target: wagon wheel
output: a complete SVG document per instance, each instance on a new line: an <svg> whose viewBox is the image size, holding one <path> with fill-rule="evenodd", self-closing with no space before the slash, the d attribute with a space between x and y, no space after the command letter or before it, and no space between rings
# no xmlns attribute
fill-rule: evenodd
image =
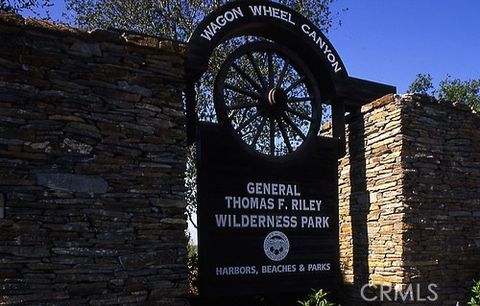
<svg viewBox="0 0 480 306"><path fill-rule="evenodd" d="M280 157L293 153L306 145L317 135L322 111L320 94L313 77L305 63L293 53L275 43L267 42L255 42L240 47L228 56L221 67L215 81L214 98L215 109L220 123L232 129L234 133L249 149L271 157Z"/></svg>

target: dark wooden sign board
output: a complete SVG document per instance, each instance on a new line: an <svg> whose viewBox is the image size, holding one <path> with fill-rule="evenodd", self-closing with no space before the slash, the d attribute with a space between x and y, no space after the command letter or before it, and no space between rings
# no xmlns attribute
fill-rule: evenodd
<svg viewBox="0 0 480 306"><path fill-rule="evenodd" d="M293 10L278 3L262 0L230 1L204 18L195 30L189 41L186 63L186 82L187 136L189 144L197 143L198 193L199 259L200 297L208 305L253 305L251 298L255 296L276 297L275 306L296 304L296 300L305 296L312 288L334 290L340 285L339 254L337 164L345 149L345 111L354 112L362 105L386 94L396 92L394 87L350 77L334 47L315 25ZM214 49L227 40L244 36L262 37L263 42L247 43L229 54L221 66L215 80L214 101L218 124L201 122L197 119L195 85L206 71ZM333 138L317 137L321 121L321 113L317 112L325 103L331 106ZM259 153L256 144L265 127L270 122L270 140L270 151ZM275 81L274 70L278 75L277 80L282 80L288 64L303 77L284 83ZM303 136L303 143L296 152L287 144L292 134ZM285 154L277 154L273 145L282 138L290 151ZM290 103L309 100L311 106L292 110ZM286 93L299 83L306 89L297 95ZM284 64L273 70L272 54ZM268 64L263 70L259 68L262 60L252 54L261 54ZM300 128L303 120L310 121L308 133ZM250 70L242 65L241 56L251 62ZM243 82L232 83L232 75L242 76ZM236 111L248 107L253 108L239 117ZM264 118L256 125L252 125L256 118ZM292 114L297 116L297 122L290 121ZM291 127L291 134L285 131L287 125ZM282 133L275 134L275 125ZM223 298L226 303L215 303ZM245 133L248 124L252 129Z"/></svg>
<svg viewBox="0 0 480 306"><path fill-rule="evenodd" d="M228 130L217 124L200 124L198 132L198 210L200 270L200 291L204 297L250 295L271 295L298 292L306 293L312 288L334 288L339 282L338 206L337 181L337 140L319 137L317 144L302 152L302 156L290 162L267 161L240 149L237 141ZM281 260L272 260L267 255L264 247L266 236L275 231L282 232L289 240L288 254Z"/></svg>

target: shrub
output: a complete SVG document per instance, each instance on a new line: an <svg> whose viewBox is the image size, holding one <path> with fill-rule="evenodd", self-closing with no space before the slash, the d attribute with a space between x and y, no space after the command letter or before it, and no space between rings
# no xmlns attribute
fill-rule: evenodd
<svg viewBox="0 0 480 306"><path fill-rule="evenodd" d="M299 304L303 306L334 306L337 304L328 301L326 297L329 294L322 289L316 290L312 289L312 293L306 297L306 299L302 301L298 301Z"/></svg>
<svg viewBox="0 0 480 306"><path fill-rule="evenodd" d="M195 296L198 295L198 256L197 247L190 242L189 242L187 246L187 265L189 272L189 293Z"/></svg>
<svg viewBox="0 0 480 306"><path fill-rule="evenodd" d="M472 292L472 296L469 302L468 301L468 305L473 306L480 306L480 280L478 281L474 281L474 285L471 291Z"/></svg>

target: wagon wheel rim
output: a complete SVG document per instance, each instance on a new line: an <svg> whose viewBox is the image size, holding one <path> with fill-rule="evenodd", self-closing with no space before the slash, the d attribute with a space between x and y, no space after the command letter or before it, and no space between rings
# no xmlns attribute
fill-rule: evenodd
<svg viewBox="0 0 480 306"><path fill-rule="evenodd" d="M283 157L298 151L317 136L321 114L321 101L320 94L309 68L293 53L274 43L268 42L257 42L242 46L229 55L220 68L215 83L214 102L219 121L226 126L231 128L237 138L251 151L272 157Z"/></svg>

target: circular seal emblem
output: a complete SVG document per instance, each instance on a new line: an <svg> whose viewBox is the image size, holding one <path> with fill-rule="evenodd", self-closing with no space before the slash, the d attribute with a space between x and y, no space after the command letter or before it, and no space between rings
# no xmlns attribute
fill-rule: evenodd
<svg viewBox="0 0 480 306"><path fill-rule="evenodd" d="M279 231L274 231L269 233L266 237L264 241L264 252L268 258L274 261L280 261L284 259L288 255L289 249L289 241L286 235Z"/></svg>

